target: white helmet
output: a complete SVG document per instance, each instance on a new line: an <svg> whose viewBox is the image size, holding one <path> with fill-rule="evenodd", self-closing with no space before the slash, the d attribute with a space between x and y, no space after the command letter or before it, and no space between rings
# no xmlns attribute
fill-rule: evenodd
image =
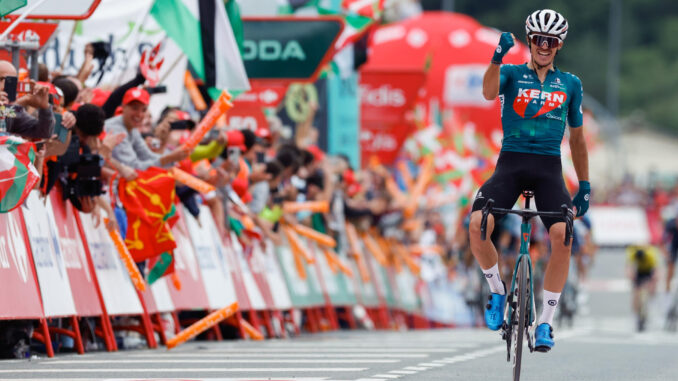
<svg viewBox="0 0 678 381"><path fill-rule="evenodd" d="M533 34L540 34L553 36L558 38L562 41L564 41L567 35L568 27L568 22L561 14L553 10L547 9L539 10L534 12L527 17L525 27L528 38Z"/></svg>

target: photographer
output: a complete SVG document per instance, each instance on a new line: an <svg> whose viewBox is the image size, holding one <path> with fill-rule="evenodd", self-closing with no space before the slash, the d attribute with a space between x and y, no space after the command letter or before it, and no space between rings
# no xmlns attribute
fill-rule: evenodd
<svg viewBox="0 0 678 381"><path fill-rule="evenodd" d="M51 107L49 103L48 87L33 84L35 82L30 82L31 92L28 94L18 99L10 99L16 97L17 91L16 84L17 72L13 65L8 61L0 60L0 87L4 90L0 92L0 106L3 109L0 118L0 130L27 138L36 139L44 139L49 138L52 134L54 119ZM25 108L29 106L38 110L38 118L33 117L27 113ZM10 81L14 84L9 85Z"/></svg>
<svg viewBox="0 0 678 381"><path fill-rule="evenodd" d="M147 91L141 88L131 88L125 93L122 103L122 115L107 120L105 124L105 129L107 134L116 135L122 133L127 135L112 151L112 157L121 163L135 169L144 170L152 166L163 167L188 157L188 153L183 147L162 155L157 154L151 151L138 130L142 123L149 104L150 96Z"/></svg>

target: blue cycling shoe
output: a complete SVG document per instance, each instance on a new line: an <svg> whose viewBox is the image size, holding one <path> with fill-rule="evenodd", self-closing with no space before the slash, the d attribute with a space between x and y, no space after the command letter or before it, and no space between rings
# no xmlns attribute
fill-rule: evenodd
<svg viewBox="0 0 678 381"><path fill-rule="evenodd" d="M494 331L498 330L502 326L504 319L504 310L506 302L506 293L503 295L493 293L492 292L488 298L488 303L484 312L484 316L486 324L488 328Z"/></svg>
<svg viewBox="0 0 678 381"><path fill-rule="evenodd" d="M542 323L536 328L535 337L535 350L541 352L548 352L555 344L553 338L553 330L551 326L547 323Z"/></svg>

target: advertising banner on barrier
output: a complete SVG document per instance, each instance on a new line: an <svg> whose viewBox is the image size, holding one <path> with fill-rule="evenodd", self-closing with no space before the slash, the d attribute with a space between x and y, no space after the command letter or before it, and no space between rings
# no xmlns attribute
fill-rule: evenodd
<svg viewBox="0 0 678 381"><path fill-rule="evenodd" d="M2 282L2 292L0 292L0 319L41 318L43 314L37 280L35 279L28 251L28 244L24 233L20 210L18 209L8 213L0 213L0 278Z"/></svg>
<svg viewBox="0 0 678 381"><path fill-rule="evenodd" d="M644 209L639 207L625 206L592 206L589 213L592 223L593 240L597 246L623 246L635 244L645 244L650 242L650 235L646 213Z"/></svg>
<svg viewBox="0 0 678 381"><path fill-rule="evenodd" d="M59 187L50 192L50 204L56 226L59 244L61 248L73 298L78 316L94 316L101 315L102 311L98 295L96 290L95 275L91 273L86 252L78 229L75 209L70 203L63 200Z"/></svg>
<svg viewBox="0 0 678 381"><path fill-rule="evenodd" d="M287 310L292 308L292 302L282 272L275 255L275 246L270 240L266 240L262 245L255 245L254 252L256 256L262 259L266 280L269 286L275 309L280 310Z"/></svg>
<svg viewBox="0 0 678 381"><path fill-rule="evenodd" d="M90 214L79 213L79 217L84 233L83 242L89 249L90 256L95 270L108 315L142 314L143 310L136 291L127 271L121 261L118 253L105 227L101 223L95 229L93 218Z"/></svg>
<svg viewBox="0 0 678 381"><path fill-rule="evenodd" d="M303 308L322 305L324 304L323 295L316 286L312 285L312 281L309 273L311 267L304 262L303 267L306 274L306 279L303 279L296 268L294 255L285 237L283 235L283 241L280 245L276 246L276 253L285 278L293 306L297 308Z"/></svg>
<svg viewBox="0 0 678 381"><path fill-rule="evenodd" d="M261 295L268 310L274 309L275 304L267 277L265 259L261 245L263 245L261 241L252 239L252 246L245 249L244 252L247 263Z"/></svg>
<svg viewBox="0 0 678 381"><path fill-rule="evenodd" d="M332 304L336 306L355 305L357 301L352 281L341 271L333 272L329 265L326 257L318 246L314 243L308 242L316 260L315 266L318 273L318 277L323 280L326 291Z"/></svg>
<svg viewBox="0 0 678 381"><path fill-rule="evenodd" d="M267 309L267 305L261 292L246 258L246 256L243 248L235 233L231 230L230 235L230 248L233 252L235 259L235 264L242 275L242 278L252 309L257 310L263 310Z"/></svg>
<svg viewBox="0 0 678 381"><path fill-rule="evenodd" d="M22 212L26 226L33 258L41 291L45 316L49 317L64 316L71 316L76 314L75 306L63 254L57 233L51 205L49 198L43 202L39 196L39 191L34 190L29 195L22 207Z"/></svg>
<svg viewBox="0 0 678 381"><path fill-rule="evenodd" d="M175 285L169 285L169 288L175 308L179 310L200 309L209 309L209 301L204 286L201 274L201 270L193 248L184 216L178 211L180 218L172 229L172 233L176 241L177 246L174 251L175 269L176 274L181 283L181 289L177 289Z"/></svg>
<svg viewBox="0 0 678 381"><path fill-rule="evenodd" d="M370 273L369 275L369 279L363 279L359 270L359 266L356 262L355 258L351 258L350 263L354 276L353 278L355 286L357 290L356 294L360 304L370 307L375 307L380 305L378 293L374 283L375 282L374 277ZM362 260L366 261L365 255L367 255L362 241L359 241L358 245L361 245L362 249L361 255L363 256Z"/></svg>
<svg viewBox="0 0 678 381"><path fill-rule="evenodd" d="M231 247L229 237L223 237L218 231L215 224L210 225L210 234L212 241L219 243L216 246L218 256L220 260L221 270L225 273L229 273L231 277L235 290L235 294L239 304L239 309L242 311L247 311L252 309L243 278L238 266L234 251Z"/></svg>
<svg viewBox="0 0 678 381"><path fill-rule="evenodd" d="M186 222L193 244L198 262L201 270L202 278L209 303L211 309L219 309L229 305L237 301L234 285L230 273L224 271L216 246L221 244L219 241L212 241L210 231L211 225L215 225L208 206L202 205L200 208L199 221L197 220L184 209L183 216Z"/></svg>
<svg viewBox="0 0 678 381"><path fill-rule="evenodd" d="M377 261L374 256L367 252L366 253L366 259L371 269L371 275L372 273L379 294L390 308L396 307L396 300L392 285L386 268L379 263Z"/></svg>
<svg viewBox="0 0 678 381"><path fill-rule="evenodd" d="M417 280L408 267L404 266L400 272L396 272L394 276L396 281L398 296L398 308L410 313L419 312L421 311L420 302L416 292Z"/></svg>

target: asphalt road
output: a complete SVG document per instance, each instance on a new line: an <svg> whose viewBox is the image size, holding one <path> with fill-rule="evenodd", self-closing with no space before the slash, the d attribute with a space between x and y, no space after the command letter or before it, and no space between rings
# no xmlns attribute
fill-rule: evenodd
<svg viewBox="0 0 678 381"><path fill-rule="evenodd" d="M171 351L165 349L79 355L61 355L53 359L35 359L31 361L0 361L0 379L62 380L85 379L148 380L335 380L511 380L511 365L505 361L505 346L497 333L482 329L453 329L400 332L382 332L346 331L304 336L290 340L272 340L261 342L211 342L189 343ZM588 284L583 287L589 297L581 315L576 318L573 328L555 328L556 346L549 354L526 353L523 360L523 380L678 380L678 362L674 360L678 349L678 335L661 331L663 299L661 294L652 303L650 327L646 333L635 333L629 302L629 283L624 278L624 255L622 251L599 253Z"/></svg>

